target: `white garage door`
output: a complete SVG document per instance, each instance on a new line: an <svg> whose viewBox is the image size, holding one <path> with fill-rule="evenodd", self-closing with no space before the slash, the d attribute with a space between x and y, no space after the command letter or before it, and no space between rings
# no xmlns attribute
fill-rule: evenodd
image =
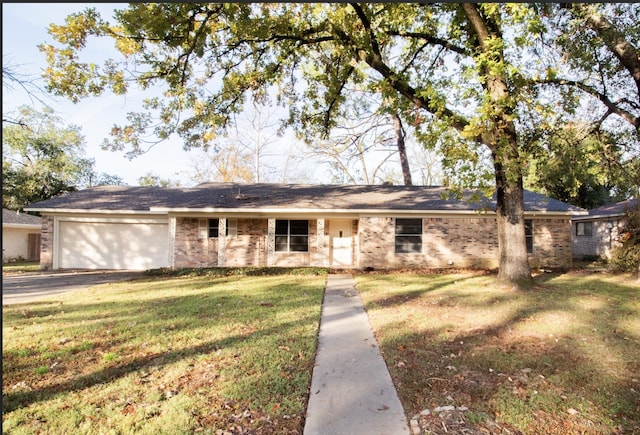
<svg viewBox="0 0 640 435"><path fill-rule="evenodd" d="M168 266L168 224L164 222L151 223L69 222L61 221L59 225L58 240L59 268L96 269L122 269L143 270Z"/></svg>

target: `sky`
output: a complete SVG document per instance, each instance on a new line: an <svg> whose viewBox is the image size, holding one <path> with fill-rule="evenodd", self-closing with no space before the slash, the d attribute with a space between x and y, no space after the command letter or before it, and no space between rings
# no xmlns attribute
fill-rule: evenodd
<svg viewBox="0 0 640 435"><path fill-rule="evenodd" d="M113 125L125 123L127 112L134 111L141 100L141 95L116 96L106 93L97 98L88 98L75 105L62 97L41 97L69 125L76 125L80 127L86 143L86 157L95 158L95 172L120 176L127 185L137 185L139 178L149 173L181 182L183 186L194 185L188 174L194 172L195 162L202 159L202 154L197 151L184 152L180 138L171 139L156 146L146 153L130 160L122 152L101 150L103 139L107 138ZM111 11L126 7L127 3L2 3L2 38L3 64L11 65L18 73L37 79L46 64L44 56L37 48L37 44L54 42L47 30L49 23L63 24L66 16L90 6L97 8L103 18L113 21ZM26 92L16 85L11 91L3 85L2 101L3 113L9 113L24 104L33 105L40 111L42 105L37 101L32 100ZM89 56L94 61L116 55L111 42L106 39L98 44L89 44L83 55ZM288 153L304 145L297 143L290 135L273 144L272 159L285 159ZM306 171L306 182L322 183L328 177L316 164L310 171ZM39 83L44 89L44 81L39 79Z"/></svg>

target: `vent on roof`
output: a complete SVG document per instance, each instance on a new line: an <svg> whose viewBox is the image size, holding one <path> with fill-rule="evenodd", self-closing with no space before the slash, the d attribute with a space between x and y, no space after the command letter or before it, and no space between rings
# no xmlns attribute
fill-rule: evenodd
<svg viewBox="0 0 640 435"><path fill-rule="evenodd" d="M259 197L255 196L250 196L243 194L237 194L235 197L236 200L243 201L256 201L260 198Z"/></svg>

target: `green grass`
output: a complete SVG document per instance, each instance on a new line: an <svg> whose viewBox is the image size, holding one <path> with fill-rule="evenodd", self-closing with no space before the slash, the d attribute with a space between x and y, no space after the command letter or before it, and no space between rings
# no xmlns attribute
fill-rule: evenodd
<svg viewBox="0 0 640 435"><path fill-rule="evenodd" d="M291 274L265 276L188 276L178 277L156 276L134 281L98 286L45 301L3 307L3 433L129 433L170 434L202 432L301 433L315 353L322 297L326 276L321 274Z"/></svg>
<svg viewBox="0 0 640 435"><path fill-rule="evenodd" d="M15 262L3 263L2 269L4 274L17 274L27 272L32 272L40 270L40 262L32 262L24 261L22 262Z"/></svg>
<svg viewBox="0 0 640 435"><path fill-rule="evenodd" d="M412 418L423 410L450 404L468 407L467 429L480 427L493 433L483 417L487 415L501 427L525 434L567 434L640 433L640 286L626 277L597 273L566 273L537 275L533 290L518 292L494 286L495 276L489 274L425 275L414 274L358 275L356 280L377 337L408 417ZM433 416L420 420L434 433L442 433L442 423Z"/></svg>

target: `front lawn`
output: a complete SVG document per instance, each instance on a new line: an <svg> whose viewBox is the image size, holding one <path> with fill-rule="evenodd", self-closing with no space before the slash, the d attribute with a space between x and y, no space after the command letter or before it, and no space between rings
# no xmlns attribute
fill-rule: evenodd
<svg viewBox="0 0 640 435"><path fill-rule="evenodd" d="M28 272L35 272L40 270L40 263L36 261L23 261L19 262L13 262L3 263L2 267L3 275L12 274L18 274Z"/></svg>
<svg viewBox="0 0 640 435"><path fill-rule="evenodd" d="M3 307L3 433L19 434L116 433L156 434L165 433L301 433L314 361L322 298L327 275L283 275L279 276L256 276L150 277L143 280L97 286L44 301Z"/></svg>
<svg viewBox="0 0 640 435"><path fill-rule="evenodd" d="M373 274L356 276L356 281L401 400L413 427L429 434L461 433L474 434L625 434L640 433L640 286L626 277L595 273L573 272L565 274L544 274L536 277L536 286L528 292L517 292L494 286L494 276L487 274L428 275L410 274Z"/></svg>

